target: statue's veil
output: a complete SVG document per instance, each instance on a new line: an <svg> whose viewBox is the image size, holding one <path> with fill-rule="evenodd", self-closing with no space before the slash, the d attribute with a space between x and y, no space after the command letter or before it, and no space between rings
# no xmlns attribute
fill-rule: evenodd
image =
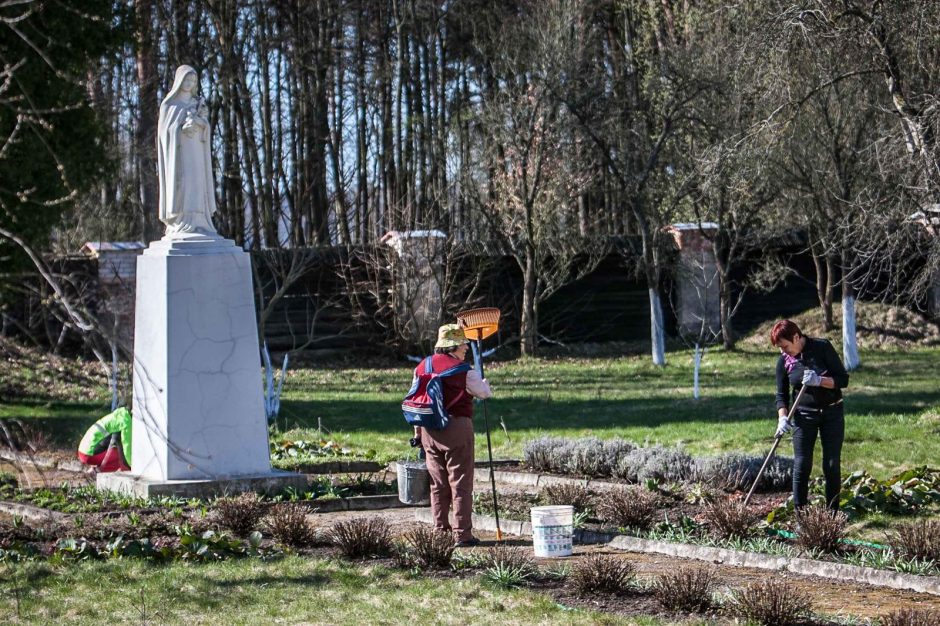
<svg viewBox="0 0 940 626"><path fill-rule="evenodd" d="M198 85L198 75L196 71L193 67L186 65L180 65L177 69L172 87L162 102L161 105L165 104L172 99L175 98L181 89L185 77L190 73L196 75L197 79L197 87Z"/></svg>

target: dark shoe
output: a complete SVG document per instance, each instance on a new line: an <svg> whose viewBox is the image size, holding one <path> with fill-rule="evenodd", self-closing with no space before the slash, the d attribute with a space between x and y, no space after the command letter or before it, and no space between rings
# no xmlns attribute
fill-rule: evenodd
<svg viewBox="0 0 940 626"><path fill-rule="evenodd" d="M472 547L480 545L481 541L475 537L471 537L471 538L461 541L456 542L455 547Z"/></svg>

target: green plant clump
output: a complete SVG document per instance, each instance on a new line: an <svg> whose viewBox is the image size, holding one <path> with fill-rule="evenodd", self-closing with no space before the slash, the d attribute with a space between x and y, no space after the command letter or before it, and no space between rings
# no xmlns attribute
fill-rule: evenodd
<svg viewBox="0 0 940 626"><path fill-rule="evenodd" d="M252 556L267 558L278 553L261 548L262 536L257 532L252 532L245 541L211 530L196 533L189 525L185 524L176 528L176 537L152 541L147 538L130 538L120 535L104 543L93 542L84 538L66 537L57 541L50 554L44 554L31 542L17 541L0 550L0 562L17 562L47 558L51 563L119 558L139 558L158 562L179 561L215 561Z"/></svg>
<svg viewBox="0 0 940 626"><path fill-rule="evenodd" d="M0 472L0 498L6 499L12 497L15 493L18 487L18 481L15 475L8 472Z"/></svg>
<svg viewBox="0 0 940 626"><path fill-rule="evenodd" d="M272 461L287 459L318 458L351 459L351 458L369 460L375 459L378 455L374 448L360 452L342 445L332 440L321 439L313 440L297 439L299 440L283 439L279 441L271 441L271 457Z"/></svg>
<svg viewBox="0 0 940 626"><path fill-rule="evenodd" d="M893 515L913 515L921 513L930 506L940 504L940 470L923 466L902 472L883 481L878 480L865 471L856 471L843 480L839 509L852 521L873 513L885 513ZM776 508L767 515L766 522L776 528L794 514L792 495L786 503ZM824 502L824 478L818 477L810 483L810 491L814 502Z"/></svg>
<svg viewBox="0 0 940 626"><path fill-rule="evenodd" d="M498 546L488 549L480 560L479 564L483 569L482 576L484 581L501 588L507 589L519 587L525 584L531 579L538 575L538 571L527 551L522 549L503 546Z"/></svg>
<svg viewBox="0 0 940 626"><path fill-rule="evenodd" d="M92 485L82 486L72 486L64 482L59 488L45 487L33 490L17 490L12 496L13 500L64 513L91 513L114 510L123 510L145 508L171 508L202 503L198 501L189 501L179 498L164 496L153 498L145 498L113 491L99 490Z"/></svg>

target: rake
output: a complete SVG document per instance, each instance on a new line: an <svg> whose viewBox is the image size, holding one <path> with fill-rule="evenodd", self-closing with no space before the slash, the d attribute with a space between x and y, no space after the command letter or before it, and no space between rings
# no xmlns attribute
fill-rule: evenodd
<svg viewBox="0 0 940 626"><path fill-rule="evenodd" d="M743 502L746 507L762 475L774 454L784 434L776 435L774 442L757 475L752 485ZM801 388L788 413L788 423L790 422L806 388L805 384Z"/></svg>
<svg viewBox="0 0 940 626"><path fill-rule="evenodd" d="M460 312L456 315L458 323L463 329L466 336L476 342L476 346L479 357L479 373L482 379L484 377L483 366L482 340L496 333L499 327L500 311L496 308L478 308ZM496 542L502 542L502 536L499 521L499 517L490 431L489 432L487 403L484 398L483 405L484 423L486 434L489 463L489 470L496 526Z"/></svg>

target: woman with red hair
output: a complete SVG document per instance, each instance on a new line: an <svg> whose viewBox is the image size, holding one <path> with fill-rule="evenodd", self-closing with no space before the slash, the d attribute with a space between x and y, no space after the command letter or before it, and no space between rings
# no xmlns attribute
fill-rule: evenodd
<svg viewBox="0 0 940 626"><path fill-rule="evenodd" d="M848 375L840 358L829 341L804 336L797 324L790 320L780 320L771 329L770 342L781 351L776 368L778 423L777 436L793 430L794 463L793 480L793 499L795 507L800 508L807 504L809 478L812 468L815 443L817 438L821 441L827 507L834 510L838 509L841 489L841 450L844 438L844 416L842 391L848 384ZM795 410L792 425L787 418L790 406L803 386L807 388Z"/></svg>

